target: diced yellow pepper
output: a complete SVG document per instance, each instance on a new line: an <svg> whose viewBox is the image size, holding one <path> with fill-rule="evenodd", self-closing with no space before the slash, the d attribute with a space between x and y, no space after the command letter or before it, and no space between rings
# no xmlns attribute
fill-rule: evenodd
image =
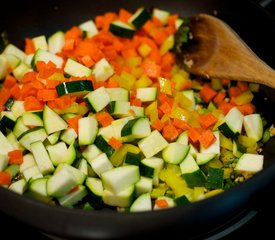
<svg viewBox="0 0 275 240"><path fill-rule="evenodd" d="M143 69L139 67L134 67L133 69L132 67L131 74L136 78L139 79L137 78L141 78L141 77L144 73Z"/></svg>
<svg viewBox="0 0 275 240"><path fill-rule="evenodd" d="M230 178L232 173L233 173L234 169L232 168L223 168L224 172L224 179L229 179Z"/></svg>
<svg viewBox="0 0 275 240"><path fill-rule="evenodd" d="M123 146L121 148L114 152L114 153L110 158L110 160L113 166L117 167L123 164L124 161L126 156L127 152L129 152L137 154L141 151L140 150L138 147L131 144L123 144Z"/></svg>
<svg viewBox="0 0 275 240"><path fill-rule="evenodd" d="M238 143L247 148L255 148L256 150L257 146L257 142L252 138L250 138L248 137L243 135L239 135L238 138Z"/></svg>
<svg viewBox="0 0 275 240"><path fill-rule="evenodd" d="M172 95L172 92L171 81L165 78L161 77L158 78L158 80L161 94L162 93L164 93L168 95Z"/></svg>
<svg viewBox="0 0 275 240"><path fill-rule="evenodd" d="M237 105L241 105L246 104L251 102L254 96L250 90L248 90L244 92L235 98L234 101Z"/></svg>
<svg viewBox="0 0 275 240"><path fill-rule="evenodd" d="M120 87L124 88L130 91L131 90L134 88L136 82L136 78L132 75L124 71L123 70L120 76L121 78L119 79L119 83Z"/></svg>
<svg viewBox="0 0 275 240"><path fill-rule="evenodd" d="M160 54L163 55L169 51L169 50L173 48L174 44L174 35L171 35L167 37L161 45L160 48Z"/></svg>
<svg viewBox="0 0 275 240"><path fill-rule="evenodd" d="M148 118L149 117L151 123L155 123L153 122L158 119L158 112L157 105L158 107L157 102L158 101L155 101L153 102L148 106L145 108L145 114Z"/></svg>
<svg viewBox="0 0 275 240"><path fill-rule="evenodd" d="M161 122L166 123L164 122L170 121L170 116L168 114L164 114L161 119Z"/></svg>
<svg viewBox="0 0 275 240"><path fill-rule="evenodd" d="M194 201L196 201L201 200L205 198L204 193L204 187L194 187L193 196Z"/></svg>
<svg viewBox="0 0 275 240"><path fill-rule="evenodd" d="M48 80L63 81L65 78L63 74L61 73L56 72L54 73L49 77L46 79Z"/></svg>
<svg viewBox="0 0 275 240"><path fill-rule="evenodd" d="M208 165L209 167L216 168L222 168L223 167L223 163L218 159L220 158L215 158L209 162Z"/></svg>
<svg viewBox="0 0 275 240"><path fill-rule="evenodd" d="M172 78L171 79L175 84L175 90L179 90L178 91L185 89L186 84L187 85L191 85L191 81L189 77L189 74L187 72L183 72L181 73L177 73L173 74Z"/></svg>
<svg viewBox="0 0 275 240"><path fill-rule="evenodd" d="M175 104L174 104L172 108L172 110L170 116L172 118L176 118L181 120L188 121L190 117L190 113L186 110L180 107Z"/></svg>
<svg viewBox="0 0 275 240"><path fill-rule="evenodd" d="M150 86L152 84L152 80L146 75L144 74L136 81L135 86L137 88L144 88Z"/></svg>
<svg viewBox="0 0 275 240"><path fill-rule="evenodd" d="M178 103L180 107L184 108L185 109L191 109L193 106L193 102L183 94L181 92L177 92L175 95L174 100L175 98L176 103Z"/></svg>
<svg viewBox="0 0 275 240"><path fill-rule="evenodd" d="M134 56L136 57L131 57L127 58L125 64L127 67L134 68L140 65L142 61L142 58L138 56Z"/></svg>
<svg viewBox="0 0 275 240"><path fill-rule="evenodd" d="M143 57L149 56L148 55L151 51L152 50L150 46L148 44L144 43L143 43L139 46L138 50L139 54Z"/></svg>
<svg viewBox="0 0 275 240"><path fill-rule="evenodd" d="M220 134L220 146L224 148L232 151L233 149L233 144L231 139L226 137L222 134Z"/></svg>
<svg viewBox="0 0 275 240"><path fill-rule="evenodd" d="M175 195L175 197L180 197L178 196L186 195L189 200L192 199L193 195L193 189L189 188L188 188L186 183L182 177L175 174L175 172L171 169L162 169L159 176L162 181L166 182L167 185L171 188Z"/></svg>
<svg viewBox="0 0 275 240"><path fill-rule="evenodd" d="M157 198L165 195L166 189L164 188L153 188L150 195L152 199L156 199Z"/></svg>
<svg viewBox="0 0 275 240"><path fill-rule="evenodd" d="M210 191L206 193L205 192L205 197L208 198L214 196L223 192L225 191L222 189L216 189L211 191Z"/></svg>

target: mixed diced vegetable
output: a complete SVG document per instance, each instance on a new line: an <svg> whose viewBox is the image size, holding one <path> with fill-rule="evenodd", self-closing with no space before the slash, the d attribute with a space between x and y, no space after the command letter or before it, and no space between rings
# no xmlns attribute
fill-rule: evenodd
<svg viewBox="0 0 275 240"><path fill-rule="evenodd" d="M248 179L263 169L262 147L274 134L274 127L267 124L263 116L256 112L252 99L259 89L259 85L223 79L203 79L191 75L176 63L175 51L187 44L191 35L187 20L167 11L155 8L150 12L143 7L132 13L122 8L118 13L109 12L72 27L65 32L59 31L48 37L44 35L25 39L24 51L10 42L0 56L0 79L2 79L0 95L0 185L20 194L25 195L46 203L89 210L107 208L113 208L119 211L147 211L177 206L211 197Z"/></svg>

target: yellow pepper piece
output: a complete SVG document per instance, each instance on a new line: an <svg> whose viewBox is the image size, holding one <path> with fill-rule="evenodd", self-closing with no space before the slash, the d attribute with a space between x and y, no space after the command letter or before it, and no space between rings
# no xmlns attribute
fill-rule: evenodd
<svg viewBox="0 0 275 240"><path fill-rule="evenodd" d="M155 101L153 102L148 106L145 108L145 114L148 118L149 117L151 123L155 123L153 122L158 119L158 112L157 105L158 107L157 102L158 101Z"/></svg>
<svg viewBox="0 0 275 240"><path fill-rule="evenodd" d="M161 77L158 78L158 80L161 94L162 93L164 93L168 95L172 95L172 92L171 81L165 78Z"/></svg>
<svg viewBox="0 0 275 240"><path fill-rule="evenodd" d="M53 73L49 78L48 76L47 80L51 80L62 81L65 79L64 75L61 73L55 72L57 73Z"/></svg>
<svg viewBox="0 0 275 240"><path fill-rule="evenodd" d="M254 96L250 90L248 90L244 92L235 98L234 101L237 105L241 105L246 104L251 102Z"/></svg>
<svg viewBox="0 0 275 240"><path fill-rule="evenodd" d="M175 83L175 90L179 90L178 91L185 89L186 84L187 85L191 85L191 81L189 77L189 74L185 72L181 72L183 73L176 73L172 76L171 80Z"/></svg>
<svg viewBox="0 0 275 240"><path fill-rule="evenodd" d="M150 86L152 84L152 80L146 75L144 74L136 81L135 86L137 88L144 88Z"/></svg>
<svg viewBox="0 0 275 240"><path fill-rule="evenodd" d="M250 138L248 137L243 135L239 135L238 138L238 143L247 148L255 148L256 150L257 146L257 142L252 138Z"/></svg>
<svg viewBox="0 0 275 240"><path fill-rule="evenodd" d="M188 188L186 183L182 177L175 174L175 172L171 169L162 169L159 176L162 181L166 182L167 185L171 188L175 195L175 197L180 197L178 196L186 195L190 201L191 198L192 200L193 190L194 189Z"/></svg>
<svg viewBox="0 0 275 240"><path fill-rule="evenodd" d="M201 200L205 198L204 193L204 187L194 187L193 196L194 201L196 201Z"/></svg>
<svg viewBox="0 0 275 240"><path fill-rule="evenodd" d="M191 109L193 106L193 102L182 93L181 92L177 92L174 99L175 99L175 100L179 105L181 107L185 109Z"/></svg>
<svg viewBox="0 0 275 240"><path fill-rule="evenodd" d="M163 55L169 51L169 50L173 48L174 44L174 35L171 35L167 37L165 41L164 39L164 41L160 47L160 54Z"/></svg>
<svg viewBox="0 0 275 240"><path fill-rule="evenodd" d="M150 46L148 44L144 43L143 43L139 46L138 50L139 54L143 57L149 56L148 55L151 51L152 50Z"/></svg>
<svg viewBox="0 0 275 240"><path fill-rule="evenodd" d="M233 144L231 139L230 138L226 138L224 135L220 134L220 146L224 148L232 151L233 149Z"/></svg>
<svg viewBox="0 0 275 240"><path fill-rule="evenodd" d="M125 65L128 67L132 68L136 67L140 65L142 61L142 58L138 56L136 57L130 57L127 59L126 60Z"/></svg>
<svg viewBox="0 0 275 240"><path fill-rule="evenodd" d="M123 145L119 150L115 151L113 155L110 158L110 160L113 165L113 166L117 167L123 164L124 161L126 156L127 152L129 152L137 154L140 152L140 149L137 147L131 144L123 144Z"/></svg>
<svg viewBox="0 0 275 240"><path fill-rule="evenodd" d="M131 90L134 88L136 82L136 78L132 75L124 71L123 70L120 76L121 78L119 79L119 83L120 87L124 88L130 91Z"/></svg>
<svg viewBox="0 0 275 240"><path fill-rule="evenodd" d="M188 111L180 107L175 104L174 104L172 108L172 110L170 116L172 118L176 118L181 120L188 121L190 117L190 115Z"/></svg>
<svg viewBox="0 0 275 240"><path fill-rule="evenodd" d="M225 191L222 189L216 189L211 191L210 191L206 193L205 192L205 197L208 198L214 196L223 192Z"/></svg>

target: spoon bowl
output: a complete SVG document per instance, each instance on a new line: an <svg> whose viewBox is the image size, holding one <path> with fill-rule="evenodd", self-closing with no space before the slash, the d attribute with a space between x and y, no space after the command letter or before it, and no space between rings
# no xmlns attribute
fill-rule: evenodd
<svg viewBox="0 0 275 240"><path fill-rule="evenodd" d="M186 66L187 65L189 72L198 75L208 78L216 78L252 82L262 84L275 89L275 71L270 67L255 54L231 27L218 18L208 14L198 14L190 18L189 26L192 34L192 38L191 42L181 53Z"/></svg>

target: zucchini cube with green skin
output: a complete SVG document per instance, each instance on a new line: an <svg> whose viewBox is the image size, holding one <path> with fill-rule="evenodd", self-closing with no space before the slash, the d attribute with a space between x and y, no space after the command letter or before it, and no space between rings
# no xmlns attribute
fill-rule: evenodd
<svg viewBox="0 0 275 240"><path fill-rule="evenodd" d="M63 64L63 59L60 57L54 54L42 49L38 49L35 53L32 62L32 67L35 68L36 64L38 61L42 61L46 63L50 62L50 61L54 63L58 68L61 68Z"/></svg>
<svg viewBox="0 0 275 240"><path fill-rule="evenodd" d="M31 182L28 189L26 193L26 195L43 202L49 202L52 198L52 197L48 195L47 188L47 184L48 178L44 177L45 178L39 178L32 181Z"/></svg>
<svg viewBox="0 0 275 240"><path fill-rule="evenodd" d="M4 50L3 53L3 55L13 55L15 56L24 62L27 56L22 50L12 44L8 44Z"/></svg>
<svg viewBox="0 0 275 240"><path fill-rule="evenodd" d="M144 193L150 193L152 191L153 185L153 179L151 178L146 177L142 176L140 176L140 180L135 184L135 195L138 196L139 196Z"/></svg>
<svg viewBox="0 0 275 240"><path fill-rule="evenodd" d="M155 155L161 151L166 147L168 146L168 142L165 139L158 131L159 130L154 130L150 135L144 138L138 142L138 145L141 150L147 159Z"/></svg>
<svg viewBox="0 0 275 240"><path fill-rule="evenodd" d="M58 94L59 97L64 95L83 96L88 94L89 92L94 90L93 87L92 82L87 80L78 80L80 81L64 82L56 86L56 90Z"/></svg>
<svg viewBox="0 0 275 240"><path fill-rule="evenodd" d="M246 133L248 137L254 139L255 141L259 141L262 138L263 134L263 123L260 114L252 114L244 116L244 126Z"/></svg>
<svg viewBox="0 0 275 240"><path fill-rule="evenodd" d="M98 32L98 30L93 20L89 20L79 25L79 27L84 33L86 38L87 37L91 37L97 34Z"/></svg>
<svg viewBox="0 0 275 240"><path fill-rule="evenodd" d="M218 128L225 137L232 138L236 138L241 132L243 124L243 118L244 118L243 114L239 111L237 107L233 107L225 116L222 124L218 126Z"/></svg>
<svg viewBox="0 0 275 240"><path fill-rule="evenodd" d="M27 188L27 183L25 179L23 178L19 180L16 180L18 181L12 183L9 187L8 189L17 193L21 195L23 195L23 194Z"/></svg>
<svg viewBox="0 0 275 240"><path fill-rule="evenodd" d="M102 200L103 192L103 185L101 179L93 177L88 177L85 183L87 187L89 193L87 198L88 200L88 201L93 208L98 209L102 208L103 204L103 198Z"/></svg>
<svg viewBox="0 0 275 240"><path fill-rule="evenodd" d="M205 185L206 178L204 174L191 154L189 153L183 161L181 162L180 167L182 175L188 186L189 187L191 188L196 187L201 187Z"/></svg>
<svg viewBox="0 0 275 240"><path fill-rule="evenodd" d="M207 175L206 188L211 189L223 189L224 175L224 170L219 168L215 168L209 167Z"/></svg>
<svg viewBox="0 0 275 240"><path fill-rule="evenodd" d="M112 169L103 173L101 177L103 184L105 190L108 190L115 194L117 194L135 184L139 179L140 178L138 166L130 165L126 165L128 166L122 166L115 168Z"/></svg>
<svg viewBox="0 0 275 240"><path fill-rule="evenodd" d="M110 99L110 101L127 101L125 102L129 101L129 91L123 88L106 88L107 93L108 92Z"/></svg>
<svg viewBox="0 0 275 240"><path fill-rule="evenodd" d="M121 131L121 135L122 137L127 136L132 136L135 138L142 138L146 137L150 135L151 131L150 123L148 118L137 118L129 121L124 125Z"/></svg>
<svg viewBox="0 0 275 240"><path fill-rule="evenodd" d="M152 206L151 197L149 192L148 192L140 195L132 204L130 208L130 212L137 212L146 211L150 211L152 210Z"/></svg>
<svg viewBox="0 0 275 240"><path fill-rule="evenodd" d="M113 169L113 165L112 164L105 153L102 153L91 161L91 163L90 163L93 169L98 176L100 176L105 172L109 170Z"/></svg>
<svg viewBox="0 0 275 240"><path fill-rule="evenodd" d="M88 105L92 112L98 112L105 108L110 102L110 97L108 93L104 87L101 87L91 92L84 97L84 98L88 104Z"/></svg>
<svg viewBox="0 0 275 240"><path fill-rule="evenodd" d="M169 144L162 152L162 156L165 162L175 164L180 164L185 158L189 151L190 147L191 146L181 144L177 142L172 142L174 143L169 143Z"/></svg>
<svg viewBox="0 0 275 240"><path fill-rule="evenodd" d="M137 10L129 19L128 22L132 24L132 25L136 27L136 29L140 29L150 18L151 20L151 16L149 12L143 7L138 9Z"/></svg>
<svg viewBox="0 0 275 240"><path fill-rule="evenodd" d="M164 162L162 158L152 157L150 158L146 158L142 160L141 159L140 168L140 174L145 177L152 178L153 180L153 185L157 186L159 182L159 174L164 165Z"/></svg>
<svg viewBox="0 0 275 240"><path fill-rule="evenodd" d="M84 117L78 120L78 139L79 145L88 145L93 144L96 138L98 131L98 123L94 116L87 116L89 117Z"/></svg>
<svg viewBox="0 0 275 240"><path fill-rule="evenodd" d="M120 36L118 37L128 38L132 38L135 32L136 31L134 27L129 24L123 22L119 20L112 21L109 27L109 31L115 35Z"/></svg>
<svg viewBox="0 0 275 240"><path fill-rule="evenodd" d="M19 143L26 148L26 149L31 150L31 143L38 141L45 142L43 141L47 138L47 134L44 128L42 127L35 127L37 128L30 129L22 134L20 136L18 139ZM1 137L0 139L1 141Z"/></svg>
<svg viewBox="0 0 275 240"><path fill-rule="evenodd" d="M8 155L6 154L0 154L0 172L4 170L8 166L9 158L8 160Z"/></svg>

